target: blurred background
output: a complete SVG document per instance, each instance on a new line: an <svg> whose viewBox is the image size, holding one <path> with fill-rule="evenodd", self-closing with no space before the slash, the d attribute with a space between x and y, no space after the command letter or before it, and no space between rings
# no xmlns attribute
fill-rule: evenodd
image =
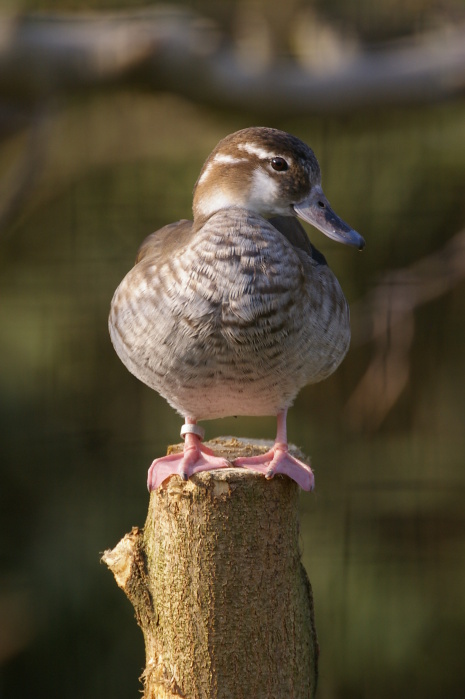
<svg viewBox="0 0 465 699"><path fill-rule="evenodd" d="M192 188L204 159L222 136L249 125L275 126L295 134L312 146L322 166L324 190L336 211L367 239L363 254L341 247L308 227L309 234L339 278L352 308L353 344L345 362L331 379L302 391L289 415L289 438L312 457L317 486L315 494L301 493L303 559L313 586L321 654L319 699L463 698L465 683L465 389L465 6L461 0L287 0L199 1L146 6L122 0L3 0L0 19L0 697L59 696L67 699L138 696L144 660L143 641L130 605L98 558L135 525L143 526L147 509L146 472L152 460L179 438L180 419L162 399L131 376L115 356L106 328L111 294L131 266L141 239L166 223L191 215ZM205 423L208 438L227 434L274 438L275 420L239 418Z"/></svg>

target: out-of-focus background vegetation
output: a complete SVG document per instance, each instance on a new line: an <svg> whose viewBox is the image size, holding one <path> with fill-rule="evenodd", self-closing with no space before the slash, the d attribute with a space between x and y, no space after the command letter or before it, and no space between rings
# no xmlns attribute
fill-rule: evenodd
<svg viewBox="0 0 465 699"><path fill-rule="evenodd" d="M352 306L354 341L347 359L332 379L302 391L289 417L289 438L312 456L318 489L301 497L303 558L313 585L321 652L320 699L457 698L464 696L465 582L465 327L465 99L452 78L431 79L432 94L398 96L388 76L377 81L377 104L370 102L374 88L344 107L340 85L327 101L296 109L279 89L270 99L241 99L240 83L221 84L230 101L209 99L200 73L188 88L168 72L170 60L156 68L169 77L145 81L136 75L63 88L34 42L35 33L58 12L67 14L54 24L84 15L86 20L98 20L98 11L139 10L139 3L110 0L9 0L0 12L0 565L0 697L124 698L138 694L137 679L144 665L143 643L131 607L98 557L134 525L143 525L147 508L146 471L152 460L178 439L180 420L162 399L133 378L118 361L107 334L107 314L113 291L131 265L139 242L154 229L190 214L192 188L205 157L223 135L252 124L266 124L292 132L313 146L322 167L324 188L336 211L367 238L363 255L341 247L309 228L311 237L336 272ZM430 59L439 63L465 20L465 6L460 0L266 1L198 2L165 4L180 19L186 9L236 58L238 68L253 77L294 66L325 85L346 69L345 91L351 96L354 60L390 51L401 56L406 74L415 68L404 48L437 37ZM229 434L274 438L274 419L243 419L206 423L208 437ZM102 69L77 58L79 70ZM17 33L19 19L27 18L27 31ZM19 68L14 43L23 42Z"/></svg>

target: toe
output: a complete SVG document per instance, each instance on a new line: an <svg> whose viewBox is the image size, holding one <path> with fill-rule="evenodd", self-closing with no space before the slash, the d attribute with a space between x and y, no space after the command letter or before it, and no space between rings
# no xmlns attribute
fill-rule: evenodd
<svg viewBox="0 0 465 699"><path fill-rule="evenodd" d="M288 455L286 457L281 459L276 465L273 470L273 474L282 473L287 475L292 479L304 490L309 491L313 491L314 487L314 477L311 468L306 464Z"/></svg>

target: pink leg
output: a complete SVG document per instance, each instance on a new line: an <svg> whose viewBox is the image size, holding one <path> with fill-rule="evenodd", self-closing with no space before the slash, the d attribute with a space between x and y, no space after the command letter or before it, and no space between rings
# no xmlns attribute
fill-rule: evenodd
<svg viewBox="0 0 465 699"><path fill-rule="evenodd" d="M187 480L192 475L197 472L230 467L230 463L224 458L216 457L208 447L202 446L201 439L197 434L187 433L185 436L184 449L182 453L168 455L154 460L148 471L148 475L147 486L149 491L155 490L167 479L173 475L179 475L183 480ZM186 418L185 425L196 425L196 421L190 418Z"/></svg>
<svg viewBox="0 0 465 699"><path fill-rule="evenodd" d="M264 454L252 457L239 457L233 462L235 466L242 467L264 473L266 478L270 479L279 472L287 475L295 481L302 489L310 491L314 490L314 477L311 468L306 464L290 455L288 451L286 422L287 414L287 409L278 414L277 419L277 433L274 445L269 451Z"/></svg>

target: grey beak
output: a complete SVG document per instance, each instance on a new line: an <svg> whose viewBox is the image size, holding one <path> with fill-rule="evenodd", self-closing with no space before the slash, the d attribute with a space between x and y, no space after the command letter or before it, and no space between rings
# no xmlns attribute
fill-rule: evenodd
<svg viewBox="0 0 465 699"><path fill-rule="evenodd" d="M302 202L293 205L294 210L298 216L318 229L330 238L344 244L356 247L360 250L364 249L365 243L364 238L334 213L320 186L313 186L310 193Z"/></svg>

